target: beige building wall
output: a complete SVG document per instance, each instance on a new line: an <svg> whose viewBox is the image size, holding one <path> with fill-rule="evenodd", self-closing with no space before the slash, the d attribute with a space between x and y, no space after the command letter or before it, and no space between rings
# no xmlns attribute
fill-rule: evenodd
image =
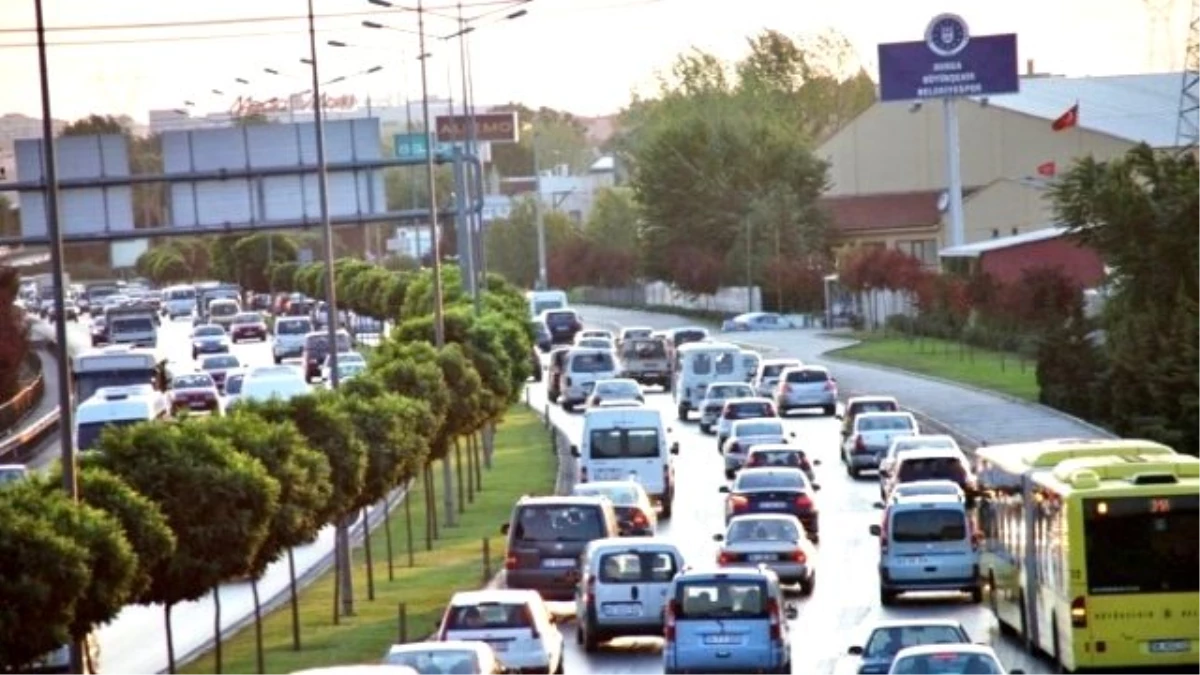
<svg viewBox="0 0 1200 675"><path fill-rule="evenodd" d="M938 190L946 187L942 104L938 101L926 102L914 111L904 103L877 103L816 150L816 155L830 162L831 185L828 196ZM1055 133L1047 120L966 99L959 99L960 159L964 186L984 186L1000 179L1013 179L1036 175L1038 166L1049 161L1056 162L1060 172L1067 169L1074 158L1091 154L1101 161L1123 154L1134 144L1103 134L1077 128Z"/></svg>
<svg viewBox="0 0 1200 675"><path fill-rule="evenodd" d="M964 243L971 243L996 237L1004 237L1046 228L1054 223L1054 214L1045 187L1014 180L999 180L975 193L964 201ZM949 221L948 215L943 217L943 230L948 229Z"/></svg>

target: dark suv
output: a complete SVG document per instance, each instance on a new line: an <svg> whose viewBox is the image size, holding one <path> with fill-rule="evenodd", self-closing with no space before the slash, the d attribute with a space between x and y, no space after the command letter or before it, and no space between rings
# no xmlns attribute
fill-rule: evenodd
<svg viewBox="0 0 1200 675"><path fill-rule="evenodd" d="M501 525L501 532L508 536L506 562L506 584L508 588L537 590L547 600L572 600L579 575L579 560L588 543L596 539L619 536L619 524L612 502L603 496L524 496L517 502L510 522Z"/></svg>
<svg viewBox="0 0 1200 675"><path fill-rule="evenodd" d="M572 344L577 333L583 329L583 325L579 316L574 310L566 309L545 311L542 316L544 323L551 337L552 345Z"/></svg>

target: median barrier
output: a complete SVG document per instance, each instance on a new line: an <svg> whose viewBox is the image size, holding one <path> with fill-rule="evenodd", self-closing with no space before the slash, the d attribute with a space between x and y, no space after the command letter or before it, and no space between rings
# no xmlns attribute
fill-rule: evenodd
<svg viewBox="0 0 1200 675"><path fill-rule="evenodd" d="M57 427L59 414L56 408L37 419L29 419L30 412L40 404L45 394L45 381L39 349L34 349L26 356L31 368L36 368L36 376L11 399L0 406L0 428L4 429L0 434L0 461L20 460L25 457L27 449L42 440L47 433Z"/></svg>

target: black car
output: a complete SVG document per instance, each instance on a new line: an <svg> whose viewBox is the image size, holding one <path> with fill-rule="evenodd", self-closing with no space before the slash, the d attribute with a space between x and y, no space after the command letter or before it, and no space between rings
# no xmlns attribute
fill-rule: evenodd
<svg viewBox="0 0 1200 675"><path fill-rule="evenodd" d="M102 316L98 316L93 318L90 330L91 336L91 342L94 347L108 344L109 340L107 330L107 320Z"/></svg>
<svg viewBox="0 0 1200 675"><path fill-rule="evenodd" d="M501 525L501 532L508 537L505 579L507 588L536 590L547 600L573 600L580 572L578 567L581 555L592 540L618 536L620 532L617 516L611 501L604 497L556 496L527 497L520 498L513 511L511 522Z"/></svg>
<svg viewBox="0 0 1200 675"><path fill-rule="evenodd" d="M553 345L553 340L550 332L545 323L539 320L531 321L531 325L534 337L534 343L539 351L544 353L550 351Z"/></svg>
<svg viewBox="0 0 1200 675"><path fill-rule="evenodd" d="M572 344L577 333L583 329L583 325L578 314L574 310L566 309L546 311L542 316L546 327L552 339L552 344Z"/></svg>
<svg viewBox="0 0 1200 675"><path fill-rule="evenodd" d="M773 468L746 468L741 471L731 486L721 486L718 491L726 495L726 523L741 515L760 513L781 513L794 515L801 521L810 539L817 544L819 537L819 513L812 494L820 489L819 485L810 482L800 468Z"/></svg>

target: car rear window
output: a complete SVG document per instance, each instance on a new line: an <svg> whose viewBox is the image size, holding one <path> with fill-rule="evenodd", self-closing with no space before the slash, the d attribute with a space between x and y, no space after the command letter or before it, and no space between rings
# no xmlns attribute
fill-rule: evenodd
<svg viewBox="0 0 1200 675"><path fill-rule="evenodd" d="M577 321L577 315L572 311L554 311L546 313L546 322L550 324L557 324L572 323Z"/></svg>
<svg viewBox="0 0 1200 675"><path fill-rule="evenodd" d="M667 552L627 551L604 554L599 563L601 583L610 583L669 582L677 572L674 556Z"/></svg>
<svg viewBox="0 0 1200 675"><path fill-rule="evenodd" d="M606 352L595 352L597 353L579 354L574 355L571 360L571 371L578 373L585 373L606 372L615 370L615 366L611 354Z"/></svg>
<svg viewBox="0 0 1200 675"><path fill-rule="evenodd" d="M676 347L689 343L702 341L708 337L707 332L702 330L683 330L675 332L673 339Z"/></svg>
<svg viewBox="0 0 1200 675"><path fill-rule="evenodd" d="M218 368L235 368L240 365L236 357L230 356L223 356L221 357L214 357L206 359L202 362L202 367L206 369Z"/></svg>
<svg viewBox="0 0 1200 675"><path fill-rule="evenodd" d="M748 458L747 463L754 466L765 466L798 467L805 463L806 455L800 450L776 450L756 451L752 450Z"/></svg>
<svg viewBox="0 0 1200 675"><path fill-rule="evenodd" d="M998 667L994 659L987 655L957 652L946 652L933 654L904 657L895 663L891 672L903 675L943 675L967 673L982 675L997 675L1002 672Z"/></svg>
<svg viewBox="0 0 1200 675"><path fill-rule="evenodd" d="M768 592L765 582L754 580L714 579L682 582L678 585L676 599L679 611L677 619L767 619Z"/></svg>
<svg viewBox="0 0 1200 675"><path fill-rule="evenodd" d="M139 318L117 319L113 320L110 327L113 332L129 331L132 332L148 332L154 330L153 321L151 318L138 317Z"/></svg>
<svg viewBox="0 0 1200 675"><path fill-rule="evenodd" d="M798 470L792 471L784 470L765 472L749 471L739 474L733 489L735 491L782 489L793 490L800 489L807 490L807 482L803 474Z"/></svg>
<svg viewBox="0 0 1200 675"><path fill-rule="evenodd" d="M859 431L878 431L901 430L911 430L913 427L912 420L906 416L898 416L874 417L860 417L857 422Z"/></svg>
<svg viewBox="0 0 1200 675"><path fill-rule="evenodd" d="M800 383L798 384L823 382L828 381L828 372L821 370L800 370L790 372L787 377L788 383Z"/></svg>
<svg viewBox="0 0 1200 675"><path fill-rule="evenodd" d="M853 405L851 413L855 415L872 412L895 412L898 410L896 404L891 401L871 401L867 402L858 402Z"/></svg>
<svg viewBox="0 0 1200 675"><path fill-rule="evenodd" d="M960 509L946 508L924 508L895 512L892 517L890 538L897 543L923 543L960 541L966 538L966 524L964 512Z"/></svg>
<svg viewBox="0 0 1200 675"><path fill-rule="evenodd" d="M737 437L761 436L783 436L783 429L782 425L776 422L764 421L762 422L739 423L734 432Z"/></svg>
<svg viewBox="0 0 1200 675"><path fill-rule="evenodd" d="M782 519L770 519L738 518L733 521L725 538L727 542L763 541L778 542L794 542L799 540L800 534L796 524Z"/></svg>
<svg viewBox="0 0 1200 675"><path fill-rule="evenodd" d="M418 673L476 673L481 672L476 653L468 650L425 649L388 654L385 658L385 664L389 665L406 666Z"/></svg>
<svg viewBox="0 0 1200 675"><path fill-rule="evenodd" d="M707 394L708 398L715 399L726 399L744 395L750 392L747 387L732 385L714 385L709 388Z"/></svg>
<svg viewBox="0 0 1200 675"><path fill-rule="evenodd" d="M533 626L533 618L529 607L522 603L482 603L478 605L452 606L449 610L445 626L446 630L488 630L529 628Z"/></svg>
<svg viewBox="0 0 1200 675"><path fill-rule="evenodd" d="M212 387L215 386L211 376L204 374L191 374L176 377L171 382L171 388L174 389Z"/></svg>
<svg viewBox="0 0 1200 675"><path fill-rule="evenodd" d="M223 328L218 326L203 326L197 328L194 332L194 337L217 337L224 336L225 332Z"/></svg>
<svg viewBox="0 0 1200 675"><path fill-rule="evenodd" d="M647 428L645 429L598 429L591 432L589 438L589 456L593 459L648 458L658 456L660 449L659 438L657 429Z"/></svg>
<svg viewBox="0 0 1200 675"><path fill-rule="evenodd" d="M734 419L749 419L763 417L773 417L774 415L772 404L765 402L754 402L740 403L730 406L729 412L731 413Z"/></svg>
<svg viewBox="0 0 1200 675"><path fill-rule="evenodd" d="M870 658L891 658L903 648L932 644L951 644L968 642L959 630L949 625L911 625L876 629L871 635L865 646L866 655Z"/></svg>
<svg viewBox="0 0 1200 675"><path fill-rule="evenodd" d="M596 506L571 504L572 505L533 505L521 507L513 533L514 540L530 542L548 541L553 542L586 542L604 536L604 527L600 509Z"/></svg>
<svg viewBox="0 0 1200 675"><path fill-rule="evenodd" d="M899 482L907 482L942 479L946 480L961 481L966 477L966 470L957 458L944 457L928 458L914 458L906 457L901 462L897 475Z"/></svg>
<svg viewBox="0 0 1200 675"><path fill-rule="evenodd" d="M624 342L622 346L622 354L627 357L642 359L667 359L667 354L665 344L660 340L638 339Z"/></svg>

